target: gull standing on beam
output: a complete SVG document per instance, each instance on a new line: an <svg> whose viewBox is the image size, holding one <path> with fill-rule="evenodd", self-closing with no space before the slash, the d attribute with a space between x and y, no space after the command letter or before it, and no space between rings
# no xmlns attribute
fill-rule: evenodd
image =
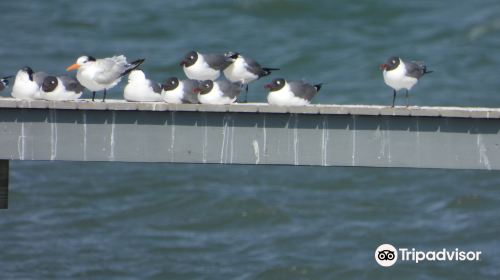
<svg viewBox="0 0 500 280"><path fill-rule="evenodd" d="M427 66L422 62L405 62L400 58L395 56L389 58L385 64L380 65L380 67L383 72L384 82L393 89L393 98L392 107L394 107L396 98L396 92L402 89L406 89L406 107L410 106L409 105L409 91L412 87L416 85L419 79L424 75L434 71L427 71Z"/></svg>
<svg viewBox="0 0 500 280"><path fill-rule="evenodd" d="M223 55L217 54L204 54L194 51L190 51L183 59L180 64L183 68L186 75L189 79L202 81L206 80L210 80L215 81L220 75L222 70L226 69L232 62L227 58Z"/></svg>
<svg viewBox="0 0 500 280"><path fill-rule="evenodd" d="M280 70L277 68L271 68L263 67L253 59L242 56L240 53L234 52L229 52L224 55L232 62L223 72L226 78L230 81L234 83L238 82L245 86L245 102L247 102L248 84L263 77L270 75L271 71Z"/></svg>
<svg viewBox="0 0 500 280"><path fill-rule="evenodd" d="M128 63L125 56L121 55L107 58L97 59L91 56L80 56L75 63L65 70L70 71L78 69L76 77L79 82L93 93L92 101L94 101L96 92L104 90L104 93L102 101L105 101L107 90L115 86L120 82L122 77L139 66L140 64L144 62L144 59L139 59L132 62Z"/></svg>

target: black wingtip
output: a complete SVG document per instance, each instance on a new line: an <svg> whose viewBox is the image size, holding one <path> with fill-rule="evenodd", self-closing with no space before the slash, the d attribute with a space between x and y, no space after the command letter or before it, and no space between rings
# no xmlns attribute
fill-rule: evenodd
<svg viewBox="0 0 500 280"><path fill-rule="evenodd" d="M140 66L145 60L146 59L138 59L129 63L131 67L124 72L123 72L121 76L125 76L126 75Z"/></svg>
<svg viewBox="0 0 500 280"><path fill-rule="evenodd" d="M322 87L323 84L321 83L317 84L312 86L316 89L317 92L319 92Z"/></svg>
<svg viewBox="0 0 500 280"><path fill-rule="evenodd" d="M263 70L260 76L261 77L267 76L271 74L273 70L274 71L281 70L278 68L271 68L263 67L262 70Z"/></svg>
<svg viewBox="0 0 500 280"><path fill-rule="evenodd" d="M434 71L433 70L429 70L425 69L424 71L424 75L425 74L433 73Z"/></svg>
<svg viewBox="0 0 500 280"><path fill-rule="evenodd" d="M144 59L138 59L134 61L129 64L133 65L133 69L137 68L140 65L146 60Z"/></svg>

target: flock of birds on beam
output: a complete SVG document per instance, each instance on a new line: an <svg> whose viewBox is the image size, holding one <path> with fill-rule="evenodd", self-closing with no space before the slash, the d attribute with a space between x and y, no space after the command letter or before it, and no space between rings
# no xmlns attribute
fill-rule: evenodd
<svg viewBox="0 0 500 280"><path fill-rule="evenodd" d="M124 89L123 95L125 100L132 102L150 102L220 104L230 104L235 103L241 92L245 88L245 98L243 102L247 102L248 85L252 82L266 76L279 69L263 67L257 62L236 52L228 52L224 54L203 54L192 50L184 57L180 63L187 78L182 80L176 77L167 78L163 85L147 79L144 72L138 68L145 60L139 59L129 63L123 55L97 59L91 56L80 56L74 64L68 67L67 71L77 70L76 77L66 76L52 76L42 72L35 72L29 67L20 68L15 77L11 94L15 99L30 100L39 99L57 101L70 101L79 99L85 88L92 92L92 101L94 101L96 92L103 91L102 101L105 101L107 91L117 85L123 76L128 75L128 82ZM433 71L428 71L426 65L421 62L406 62L398 57L391 57L381 67L385 83L393 89L393 97L392 106L394 107L397 91L406 89L406 106L409 106L409 92L422 76ZM321 84L312 85L303 81L289 81L282 78L276 78L264 87L269 91L267 98L268 104L280 106L299 106L309 104L321 88ZM0 79L0 91L4 90L9 84L9 80L13 75ZM225 79L218 79L223 72Z"/></svg>

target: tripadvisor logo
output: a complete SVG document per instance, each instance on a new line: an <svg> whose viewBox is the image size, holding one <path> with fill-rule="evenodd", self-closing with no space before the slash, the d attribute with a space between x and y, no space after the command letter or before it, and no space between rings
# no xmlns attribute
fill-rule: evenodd
<svg viewBox="0 0 500 280"><path fill-rule="evenodd" d="M387 267L391 266L395 264L398 258L398 253L395 247L390 244L381 244L375 251L375 259L379 265L384 266L382 267Z"/></svg>
<svg viewBox="0 0 500 280"><path fill-rule="evenodd" d="M424 261L471 261L479 261L480 259L481 251L463 251L456 248L453 250L449 250L445 248L437 251L423 251L412 248L411 250L407 248L402 248L396 249L392 244L381 244L375 251L375 259L378 264L384 267L389 267L393 265L398 261L398 256L400 261L417 263Z"/></svg>

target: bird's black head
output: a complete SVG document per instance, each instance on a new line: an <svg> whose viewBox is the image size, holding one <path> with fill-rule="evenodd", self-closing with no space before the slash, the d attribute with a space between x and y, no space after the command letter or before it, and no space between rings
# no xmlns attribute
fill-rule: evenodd
<svg viewBox="0 0 500 280"><path fill-rule="evenodd" d="M56 77L54 76L47 76L44 80L42 84L42 90L45 92L51 92L55 90L55 89L58 85L58 81Z"/></svg>
<svg viewBox="0 0 500 280"><path fill-rule="evenodd" d="M176 77L171 77L166 80L164 84L162 84L162 89L166 91L170 91L176 89L179 85L179 79Z"/></svg>
<svg viewBox="0 0 500 280"><path fill-rule="evenodd" d="M214 82L210 80L205 80L207 81L201 81L198 86L198 87L194 89L194 91L195 93L206 94L210 92L213 88L214 84Z"/></svg>
<svg viewBox="0 0 500 280"><path fill-rule="evenodd" d="M195 64L198 58L198 54L196 51L192 51L188 53L181 62L180 65L182 66L189 67Z"/></svg>
<svg viewBox="0 0 500 280"><path fill-rule="evenodd" d="M28 74L30 80L33 81L33 73L34 73L32 69L29 67L27 66L21 69Z"/></svg>
<svg viewBox="0 0 500 280"><path fill-rule="evenodd" d="M388 71L396 69L399 66L400 62L400 58L396 56L395 56L388 58L386 63L381 65L381 69L384 70Z"/></svg>
<svg viewBox="0 0 500 280"><path fill-rule="evenodd" d="M266 85L265 88L269 89L269 91L277 91L282 89L286 84L286 83L285 79L281 78L277 78L279 79L274 79L271 83Z"/></svg>

